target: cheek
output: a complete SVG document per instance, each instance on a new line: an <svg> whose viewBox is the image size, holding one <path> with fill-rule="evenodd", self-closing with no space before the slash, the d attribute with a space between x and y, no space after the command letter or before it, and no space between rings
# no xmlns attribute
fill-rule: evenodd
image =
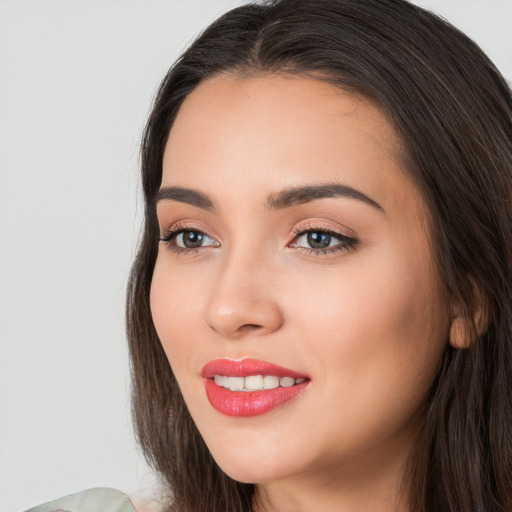
<svg viewBox="0 0 512 512"><path fill-rule="evenodd" d="M302 343L298 348L314 367L315 388L319 390L319 399L312 407L310 416L321 430L325 445L332 447L325 456L337 457L343 451L360 448L401 432L408 426L424 402L434 379L444 349L448 326L444 305L443 295L430 277L429 265L419 265L418 260L401 258L397 267L394 261L382 259L360 269L340 272L337 278L323 279L318 275L309 277L290 299L293 316L290 322L298 325L295 334ZM328 414L320 417L314 409L319 403ZM339 441L339 431L345 432L347 443Z"/></svg>
<svg viewBox="0 0 512 512"><path fill-rule="evenodd" d="M305 324L313 329L330 330L333 336L356 337L361 341L370 338L395 336L402 339L401 333L425 335L438 331L438 327L446 323L445 302L436 278L430 274L428 265L402 259L397 263L390 257L376 262L369 261L345 268L327 269L322 272L303 273L297 281L300 285L289 289L289 309L294 310L294 314L306 320Z"/></svg>
<svg viewBox="0 0 512 512"><path fill-rule="evenodd" d="M433 381L447 339L448 319L444 296L428 261L402 251L379 252L379 259L361 258L355 266L337 269L337 275L331 272L309 276L300 289L296 289L289 299L295 322L300 324L298 335L306 339L320 371L330 388L359 390L362 400L379 401L386 395L415 399L425 394Z"/></svg>
<svg viewBox="0 0 512 512"><path fill-rule="evenodd" d="M174 373L185 367L192 352L190 348L194 341L196 329L200 320L199 311L200 307L199 298L203 295L197 291L198 283L193 280L184 280L180 278L180 274L170 270L164 258L159 258L156 263L150 290L150 307L155 328Z"/></svg>

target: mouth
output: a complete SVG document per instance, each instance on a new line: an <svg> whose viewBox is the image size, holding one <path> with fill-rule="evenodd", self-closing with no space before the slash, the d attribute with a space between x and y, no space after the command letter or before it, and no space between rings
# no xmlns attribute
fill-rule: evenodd
<svg viewBox="0 0 512 512"><path fill-rule="evenodd" d="M275 389L279 387L287 388L295 385L300 384L306 380L305 378L281 377L270 375L253 375L245 377L234 377L232 376L214 375L214 381L217 385L233 391L251 392L253 391Z"/></svg>
<svg viewBox="0 0 512 512"><path fill-rule="evenodd" d="M211 361L205 365L201 373L209 402L218 412L230 416L246 417L264 414L300 396L306 389L311 380L309 376L264 361L248 358L243 360L220 359Z"/></svg>

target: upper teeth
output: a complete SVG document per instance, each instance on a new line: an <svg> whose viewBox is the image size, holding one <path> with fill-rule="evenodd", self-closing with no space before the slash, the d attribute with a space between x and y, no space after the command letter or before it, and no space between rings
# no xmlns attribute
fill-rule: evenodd
<svg viewBox="0 0 512 512"><path fill-rule="evenodd" d="M264 376L260 375L256 375L244 377L234 377L218 375L214 375L214 380L216 384L232 391L249 391L271 389L279 387L290 387L305 381L305 378L301 378L295 379L291 377L280 377L268 375Z"/></svg>

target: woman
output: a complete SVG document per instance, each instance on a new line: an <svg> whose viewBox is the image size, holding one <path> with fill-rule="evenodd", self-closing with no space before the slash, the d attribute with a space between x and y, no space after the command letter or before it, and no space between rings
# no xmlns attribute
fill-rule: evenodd
<svg viewBox="0 0 512 512"><path fill-rule="evenodd" d="M129 286L127 313L133 376L133 409L139 443L171 493L164 510L188 511L261 510L512 511L511 262L512 99L506 82L474 43L447 23L401 0L283 0L237 8L213 23L185 53L163 81L147 125L142 150L143 185L146 202L145 229Z"/></svg>

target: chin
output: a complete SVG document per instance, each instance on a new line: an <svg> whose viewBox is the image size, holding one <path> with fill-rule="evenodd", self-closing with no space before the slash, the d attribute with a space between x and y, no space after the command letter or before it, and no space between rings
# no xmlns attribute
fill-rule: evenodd
<svg viewBox="0 0 512 512"><path fill-rule="evenodd" d="M297 472L297 464L295 447L280 446L276 445L275 439L270 439L260 434L245 432L246 435L220 436L211 436L209 431L204 439L211 454L215 461L224 473L234 480L244 483L251 483L258 484L281 479ZM290 457L291 452L295 455Z"/></svg>
<svg viewBox="0 0 512 512"><path fill-rule="evenodd" d="M250 461L230 458L230 460L221 459L215 459L220 468L231 478L241 483L256 484L262 484L270 481L274 481L289 476L290 472L280 464L272 463L260 459Z"/></svg>

